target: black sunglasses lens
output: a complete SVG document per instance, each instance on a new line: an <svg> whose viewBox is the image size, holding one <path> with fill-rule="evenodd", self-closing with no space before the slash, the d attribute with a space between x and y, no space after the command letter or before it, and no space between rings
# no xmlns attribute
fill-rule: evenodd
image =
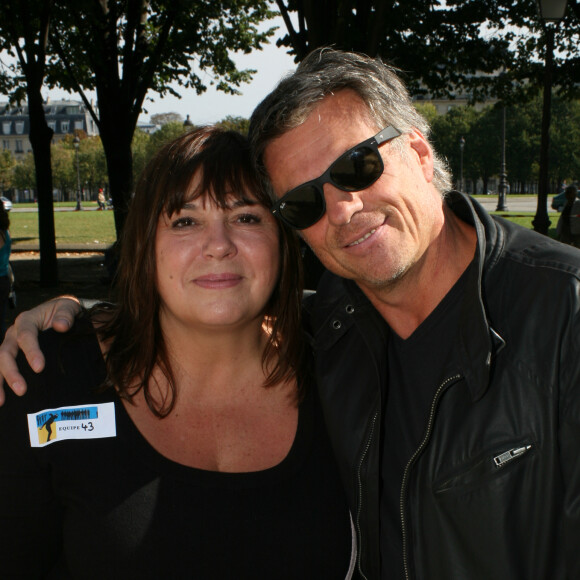
<svg viewBox="0 0 580 580"><path fill-rule="evenodd" d="M381 175L384 168L380 154L376 149L366 146L361 146L354 149L335 161L332 166L330 172L330 176L334 184L345 191L359 191L369 186L377 180Z"/></svg>
<svg viewBox="0 0 580 580"><path fill-rule="evenodd" d="M324 198L317 188L311 185L306 185L298 188L285 197L279 208L279 212L284 219L296 229L304 229L316 223L322 216L324 212Z"/></svg>

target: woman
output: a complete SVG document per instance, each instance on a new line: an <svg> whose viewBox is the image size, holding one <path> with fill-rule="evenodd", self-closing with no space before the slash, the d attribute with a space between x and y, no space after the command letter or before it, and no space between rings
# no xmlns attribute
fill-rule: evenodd
<svg viewBox="0 0 580 580"><path fill-rule="evenodd" d="M246 140L238 134L209 127L191 131L160 150L140 179L125 226L117 282L118 298L115 305L99 305L79 319L70 334L43 333L41 342L47 365L40 375L24 370L30 393L21 399L10 396L0 412L0 556L3 577L116 578L350 578L352 533L347 506L326 436L314 389L308 388L300 330L299 253L291 235L276 222L251 167Z"/></svg>
<svg viewBox="0 0 580 580"><path fill-rule="evenodd" d="M9 231L10 221L8 213L0 202L0 314L1 318L0 323L0 341L3 340L6 330L6 319L8 307L8 302L11 289L11 272L9 260L11 253L11 239Z"/></svg>

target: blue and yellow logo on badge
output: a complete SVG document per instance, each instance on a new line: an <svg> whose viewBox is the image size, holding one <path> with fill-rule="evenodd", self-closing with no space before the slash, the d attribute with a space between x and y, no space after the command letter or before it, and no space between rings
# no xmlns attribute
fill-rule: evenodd
<svg viewBox="0 0 580 580"><path fill-rule="evenodd" d="M84 406L76 406L48 409L28 415L29 434L32 447L40 447L68 439L93 439L116 436L116 428L114 402Z"/></svg>
<svg viewBox="0 0 580 580"><path fill-rule="evenodd" d="M98 419L98 409L95 405L94 407L85 407L56 410L38 414L36 417L38 432L38 440L41 444L50 442L58 439L58 435L68 431L82 429L89 432L94 430L94 424L91 420ZM74 422L67 425L65 421Z"/></svg>

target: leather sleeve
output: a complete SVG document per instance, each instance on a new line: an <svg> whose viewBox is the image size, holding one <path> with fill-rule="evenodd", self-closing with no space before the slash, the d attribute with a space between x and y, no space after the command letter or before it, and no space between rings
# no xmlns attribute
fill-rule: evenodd
<svg viewBox="0 0 580 580"><path fill-rule="evenodd" d="M566 578L580 578L580 416L580 291L577 283L576 292L576 311L573 313L569 331L562 338L562 358L560 362L560 382L561 404L559 438L562 475L564 480L563 533L563 539L566 557Z"/></svg>

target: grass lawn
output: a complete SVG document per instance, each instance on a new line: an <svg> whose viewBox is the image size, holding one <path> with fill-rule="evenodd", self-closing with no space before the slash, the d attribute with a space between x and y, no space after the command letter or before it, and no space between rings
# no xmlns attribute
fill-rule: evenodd
<svg viewBox="0 0 580 580"><path fill-rule="evenodd" d="M508 212L495 212L495 211L490 214L503 217L528 229L533 229L532 222L536 214L532 212L516 212L512 215ZM548 233L551 238L557 239L556 229L559 215L549 215L551 223Z"/></svg>
<svg viewBox="0 0 580 580"><path fill-rule="evenodd" d="M90 245L95 243L111 245L116 239L113 211L55 211L54 215L56 240L57 245L62 244L73 244ZM10 214L10 231L15 249L18 245L38 244L38 212L12 212Z"/></svg>

